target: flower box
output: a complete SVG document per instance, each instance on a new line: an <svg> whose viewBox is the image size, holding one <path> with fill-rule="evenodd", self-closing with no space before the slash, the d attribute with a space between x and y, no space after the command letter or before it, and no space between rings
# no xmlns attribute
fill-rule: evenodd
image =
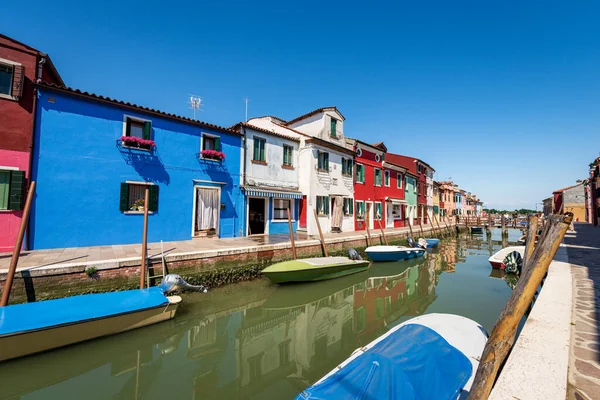
<svg viewBox="0 0 600 400"><path fill-rule="evenodd" d="M150 150L156 146L155 141L151 140L144 139L133 136L122 136L121 139L123 146L143 149Z"/></svg>
<svg viewBox="0 0 600 400"><path fill-rule="evenodd" d="M215 160L220 161L224 159L225 158L225 154L223 152L214 150L202 150L200 154L202 158Z"/></svg>

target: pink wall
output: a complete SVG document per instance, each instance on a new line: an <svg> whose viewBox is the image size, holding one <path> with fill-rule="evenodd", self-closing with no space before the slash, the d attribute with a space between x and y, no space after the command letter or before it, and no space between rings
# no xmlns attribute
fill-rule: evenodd
<svg viewBox="0 0 600 400"><path fill-rule="evenodd" d="M22 211L0 211L0 252L12 252L17 236L20 224L22 213ZM26 177L29 178L29 152L24 152L0 149L0 170L3 167L16 167L20 170L26 171Z"/></svg>

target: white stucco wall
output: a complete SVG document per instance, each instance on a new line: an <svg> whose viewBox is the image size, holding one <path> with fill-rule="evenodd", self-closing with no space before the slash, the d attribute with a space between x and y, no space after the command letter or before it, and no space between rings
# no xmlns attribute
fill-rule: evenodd
<svg viewBox="0 0 600 400"><path fill-rule="evenodd" d="M247 128L246 131L246 185L251 186L274 187L284 188L296 191L299 187L298 178L298 154L299 142L267 134ZM262 138L266 140L265 149L265 157L267 165L252 163L254 147L254 137ZM293 169L282 168L283 162L283 144L293 147Z"/></svg>
<svg viewBox="0 0 600 400"><path fill-rule="evenodd" d="M311 136L320 138L331 142L341 146L346 146L344 136L344 122L340 114L334 111L326 111L314 115L290 125L291 128ZM330 124L331 118L337 119L336 130L336 138L331 137L329 133L330 131Z"/></svg>

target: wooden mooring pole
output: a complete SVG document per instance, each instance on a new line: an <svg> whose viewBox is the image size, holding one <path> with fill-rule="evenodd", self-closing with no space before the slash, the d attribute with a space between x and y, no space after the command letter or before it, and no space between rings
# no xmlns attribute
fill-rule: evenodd
<svg viewBox="0 0 600 400"><path fill-rule="evenodd" d="M523 270L518 282L507 302L505 307L497 321L483 352L468 399L484 400L488 398L500 367L505 360L513 344L519 322L531 303L537 290L543 279L567 230L573 219L573 213L568 213L564 215L552 215L548 221L549 228L543 238L540 238Z"/></svg>
<svg viewBox="0 0 600 400"><path fill-rule="evenodd" d="M443 236L441 232L442 232L440 225L438 221L437 215L434 214L435 221L437 225L438 229L438 232Z"/></svg>
<svg viewBox="0 0 600 400"><path fill-rule="evenodd" d="M422 224L422 219L424 218L419 218L419 225L420 229L421 237L424 238L424 236Z"/></svg>
<svg viewBox="0 0 600 400"><path fill-rule="evenodd" d="M412 223L411 219L406 220L408 221L408 225L410 233L410 237L414 239L414 235L412 229Z"/></svg>
<svg viewBox="0 0 600 400"><path fill-rule="evenodd" d="M291 220L290 208L287 208L287 216L288 220L289 234L291 243L293 259L296 260L297 256L294 237L293 228Z"/></svg>
<svg viewBox="0 0 600 400"><path fill-rule="evenodd" d="M140 278L140 289L144 289L145 285L146 270L147 258L147 238L148 226L149 192L149 186L147 185L145 189L144 217L143 233L141 255Z"/></svg>
<svg viewBox="0 0 600 400"><path fill-rule="evenodd" d="M523 259L523 271L527 268L528 263L531 258L534 248L536 240L537 229L538 221L538 217L530 213L527 218L528 219L527 234L525 246L525 251Z"/></svg>
<svg viewBox="0 0 600 400"><path fill-rule="evenodd" d="M386 245L389 245L383 229L382 226L381 222L381 218L378 219L378 220L381 233L383 240Z"/></svg>
<svg viewBox="0 0 600 400"><path fill-rule="evenodd" d="M501 215L501 224L502 228L501 229L501 233L502 237L507 236L508 236L508 232L506 224L506 221L504 215Z"/></svg>
<svg viewBox="0 0 600 400"><path fill-rule="evenodd" d="M324 239L319 220L318 215L316 209L313 209L316 222L320 238L322 246L324 256L327 257L328 257L327 249L326 248Z"/></svg>
<svg viewBox="0 0 600 400"><path fill-rule="evenodd" d="M6 306L8 302L20 254L28 222L33 197L35 192L36 182L32 181L29 187L26 202L24 208L16 243L14 248L5 283L4 284L4 288L0 302L0 307Z"/></svg>
<svg viewBox="0 0 600 400"><path fill-rule="evenodd" d="M370 233L370 209L369 209L365 216L366 229L367 233L367 242L368 246L370 246L372 245L372 241Z"/></svg>

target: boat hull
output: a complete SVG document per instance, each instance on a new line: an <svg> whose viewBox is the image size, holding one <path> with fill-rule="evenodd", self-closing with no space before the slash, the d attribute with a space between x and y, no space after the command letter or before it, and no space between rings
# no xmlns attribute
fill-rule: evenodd
<svg viewBox="0 0 600 400"><path fill-rule="evenodd" d="M365 251L368 256L372 261L377 262L384 262L397 261L415 258L420 257L424 255L424 250L415 248L407 248L396 246L373 246L366 249Z"/></svg>
<svg viewBox="0 0 600 400"><path fill-rule="evenodd" d="M428 238L430 239L425 239L427 243L427 248L433 248L438 247L440 240L438 239L432 238Z"/></svg>
<svg viewBox="0 0 600 400"><path fill-rule="evenodd" d="M181 301L180 296L168 296L169 304L161 306L127 313L62 325L4 336L0 337L0 361L21 357L101 337L119 333L168 320L174 317L178 306Z"/></svg>
<svg viewBox="0 0 600 400"><path fill-rule="evenodd" d="M492 267L492 268L497 269L503 270L507 267L503 262L504 259L510 252L515 251L519 252L523 257L525 249L525 246L511 246L500 250L490 257L488 260Z"/></svg>
<svg viewBox="0 0 600 400"><path fill-rule="evenodd" d="M305 282L318 281L337 278L361 272L367 270L369 266L369 261L363 260L347 260L350 262L331 265L325 265L318 267L300 268L285 270L273 270L270 266L261 272L273 282L278 284L292 282Z"/></svg>

